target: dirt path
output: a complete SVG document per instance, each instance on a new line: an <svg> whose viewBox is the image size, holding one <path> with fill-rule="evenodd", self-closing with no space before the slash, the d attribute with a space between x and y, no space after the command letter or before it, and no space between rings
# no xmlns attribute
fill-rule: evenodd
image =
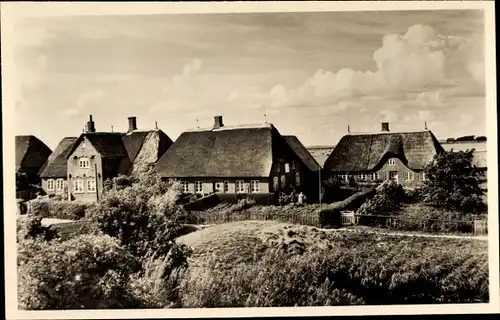
<svg viewBox="0 0 500 320"><path fill-rule="evenodd" d="M441 238L465 239L484 241L488 241L488 236L462 236L456 235L434 234L410 233L399 232L395 232L389 231L387 232L375 230L361 229L352 229L340 228L338 229L318 229L326 232L352 232L363 233L380 234L394 236L414 236L418 237Z"/></svg>
<svg viewBox="0 0 500 320"><path fill-rule="evenodd" d="M393 236L413 236L418 237L439 238L462 239L466 239L482 241L488 241L488 236L468 236L458 235L436 234L414 233L407 232L387 231L374 230L366 229L352 229L344 228L332 229L316 228L316 229L327 232L353 232L362 233L362 232L374 234L379 234ZM203 229L209 227L213 225L194 225L198 228Z"/></svg>

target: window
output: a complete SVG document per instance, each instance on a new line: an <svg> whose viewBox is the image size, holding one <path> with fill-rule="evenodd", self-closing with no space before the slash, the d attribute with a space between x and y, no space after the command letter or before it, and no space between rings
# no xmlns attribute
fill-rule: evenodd
<svg viewBox="0 0 500 320"><path fill-rule="evenodd" d="M286 173L290 172L290 165L287 163L285 163L285 171Z"/></svg>
<svg viewBox="0 0 500 320"><path fill-rule="evenodd" d="M202 181L195 181L195 192L198 193L203 193L203 185Z"/></svg>
<svg viewBox="0 0 500 320"><path fill-rule="evenodd" d="M181 182L182 188L183 193L189 193L189 183L187 181L183 181Z"/></svg>
<svg viewBox="0 0 500 320"><path fill-rule="evenodd" d="M253 180L251 182L251 192L254 193L258 193L260 191L259 188L259 181Z"/></svg>
<svg viewBox="0 0 500 320"><path fill-rule="evenodd" d="M386 172L384 172L384 180L388 180L389 178L389 174Z"/></svg>
<svg viewBox="0 0 500 320"><path fill-rule="evenodd" d="M236 182L236 192L239 193L244 193L245 191L244 186L244 182L245 181L239 180L237 181Z"/></svg>
<svg viewBox="0 0 500 320"><path fill-rule="evenodd" d="M391 165L396 165L396 161L395 158L392 158L388 160L388 164Z"/></svg>
<svg viewBox="0 0 500 320"><path fill-rule="evenodd" d="M49 191L53 191L54 189L54 180L52 179L48 179L47 182L47 190Z"/></svg>
<svg viewBox="0 0 500 320"><path fill-rule="evenodd" d="M375 181L380 180L380 173L376 172L378 173L372 173L371 177L373 181L374 180Z"/></svg>
<svg viewBox="0 0 500 320"><path fill-rule="evenodd" d="M273 179L273 187L274 191L277 191L279 186L279 178L275 176Z"/></svg>
<svg viewBox="0 0 500 320"><path fill-rule="evenodd" d="M81 179L75 179L74 182L74 192L77 193L83 193L84 191L83 184L83 180Z"/></svg>
<svg viewBox="0 0 500 320"><path fill-rule="evenodd" d="M221 182L216 182L215 185L215 192L220 193L223 191L223 183Z"/></svg>
<svg viewBox="0 0 500 320"><path fill-rule="evenodd" d="M422 176L421 177L422 181L426 181L426 177L425 172L422 172Z"/></svg>
<svg viewBox="0 0 500 320"><path fill-rule="evenodd" d="M281 187L283 190L286 186L286 177L287 176L283 175L281 177Z"/></svg>
<svg viewBox="0 0 500 320"><path fill-rule="evenodd" d="M91 177L87 179L87 192L95 192L96 190L96 183L95 178Z"/></svg>
<svg viewBox="0 0 500 320"><path fill-rule="evenodd" d="M56 182L56 189L59 190L64 190L64 180L62 179L57 179Z"/></svg>
<svg viewBox="0 0 500 320"><path fill-rule="evenodd" d="M300 173L298 172L296 172L295 177L296 186L300 186Z"/></svg>
<svg viewBox="0 0 500 320"><path fill-rule="evenodd" d="M79 158L79 167L82 168L90 168L90 163L89 159L85 158L81 158L80 160Z"/></svg>
<svg viewBox="0 0 500 320"><path fill-rule="evenodd" d="M229 181L224 181L224 192L227 193L229 192Z"/></svg>
<svg viewBox="0 0 500 320"><path fill-rule="evenodd" d="M292 161L292 170L295 170L296 169L296 165L295 161Z"/></svg>
<svg viewBox="0 0 500 320"><path fill-rule="evenodd" d="M412 181L413 179L413 172L405 172L404 175L404 179L407 181Z"/></svg>

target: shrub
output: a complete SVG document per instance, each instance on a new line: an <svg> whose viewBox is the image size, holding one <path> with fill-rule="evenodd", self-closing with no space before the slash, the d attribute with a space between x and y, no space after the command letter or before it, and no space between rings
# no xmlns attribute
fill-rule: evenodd
<svg viewBox="0 0 500 320"><path fill-rule="evenodd" d="M18 298L20 309L36 310L45 309L130 308L138 306L140 302L128 293L127 286L131 275L137 262L116 240L108 236L83 235L63 242L37 242L29 241L20 246L18 252L18 273L19 277Z"/></svg>
<svg viewBox="0 0 500 320"><path fill-rule="evenodd" d="M73 201L61 201L50 199L39 199L30 201L30 205L28 213L37 216L41 218L54 218L61 219L78 220L84 217L87 210L93 206L93 203L89 203Z"/></svg>
<svg viewBox="0 0 500 320"><path fill-rule="evenodd" d="M425 168L425 172L428 179L423 187L424 199L425 203L451 210L456 210L462 212L471 212L480 213L486 211L486 207L482 199L484 191L481 187L483 175L473 163L473 157L474 149L455 152L452 150L436 156L431 164Z"/></svg>
<svg viewBox="0 0 500 320"><path fill-rule="evenodd" d="M42 218L31 215L25 215L17 217L17 242L20 243L26 240L36 240L49 241L58 237L57 231L50 227L46 227L41 224Z"/></svg>
<svg viewBox="0 0 500 320"><path fill-rule="evenodd" d="M377 191L373 198L370 199L360 206L357 212L362 215L391 215L397 212L399 206L406 198L405 191L402 186L393 181L387 180L377 188Z"/></svg>
<svg viewBox="0 0 500 320"><path fill-rule="evenodd" d="M126 247L134 256L143 258L149 255L161 256L168 255L171 249L175 247L175 239L183 229L178 219L186 214L182 207L176 204L181 193L180 183L173 181L163 181L148 166L148 170L138 170L125 179L132 181L132 185L124 187L116 181L122 181L122 178L114 179L110 182L110 189L103 196L97 205L93 209L88 211L87 217L96 223L100 230L106 234L118 239L120 244ZM170 255L182 261L182 250L175 250L180 256Z"/></svg>

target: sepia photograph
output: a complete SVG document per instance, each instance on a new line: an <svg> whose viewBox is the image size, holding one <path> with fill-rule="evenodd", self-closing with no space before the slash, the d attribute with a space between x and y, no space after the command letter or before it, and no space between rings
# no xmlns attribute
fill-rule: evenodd
<svg viewBox="0 0 500 320"><path fill-rule="evenodd" d="M2 86L6 303L13 319L71 317L56 311L71 310L78 317L112 317L112 311L136 310L123 316L171 315L205 317L211 315L267 315L272 313L310 315L399 313L452 312L498 312L498 187L493 3L478 1L457 3L353 2L250 3L144 4L106 3L2 3Z"/></svg>

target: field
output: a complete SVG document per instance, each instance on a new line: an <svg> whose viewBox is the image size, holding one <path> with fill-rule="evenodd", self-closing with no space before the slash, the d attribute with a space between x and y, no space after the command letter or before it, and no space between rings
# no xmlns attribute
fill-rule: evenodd
<svg viewBox="0 0 500 320"><path fill-rule="evenodd" d="M487 242L467 239L453 239L394 236L368 233L324 231L311 227L268 221L241 221L213 226L179 237L178 241L190 246L193 251L188 272L183 281L181 288L184 307L223 307L345 305L362 304L464 303L488 301L488 283Z"/></svg>

